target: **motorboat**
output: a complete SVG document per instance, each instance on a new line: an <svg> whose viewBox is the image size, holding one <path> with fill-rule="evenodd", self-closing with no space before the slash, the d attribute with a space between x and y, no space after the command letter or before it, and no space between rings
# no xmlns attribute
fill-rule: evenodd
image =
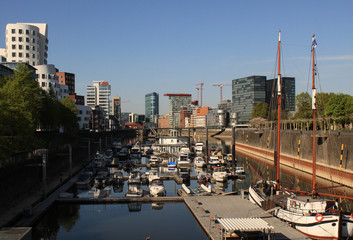
<svg viewBox="0 0 353 240"><path fill-rule="evenodd" d="M114 172L113 175L113 183L116 184L123 184L124 182L124 180L123 173L119 171L120 172Z"/></svg>
<svg viewBox="0 0 353 240"><path fill-rule="evenodd" d="M168 162L168 168L176 168L177 164L176 166L176 162L172 161Z"/></svg>
<svg viewBox="0 0 353 240"><path fill-rule="evenodd" d="M87 189L89 186L92 180L92 174L89 172L85 172L81 173L78 177L78 179L75 183L76 187L80 189Z"/></svg>
<svg viewBox="0 0 353 240"><path fill-rule="evenodd" d="M129 178L128 179L128 183L141 183L141 172L139 171L133 170L135 171L130 172Z"/></svg>
<svg viewBox="0 0 353 240"><path fill-rule="evenodd" d="M195 149L196 156L201 156L201 158L204 154L204 144L201 142L197 142L195 145L194 151Z"/></svg>
<svg viewBox="0 0 353 240"><path fill-rule="evenodd" d="M131 182L129 183L128 181L128 189L126 195L126 197L142 197L143 195L142 183L141 182L137 183L138 182L131 183Z"/></svg>
<svg viewBox="0 0 353 240"><path fill-rule="evenodd" d="M156 169L152 170L148 172L148 181L151 182L152 182L152 180L160 178L159 177L159 175L158 170L154 170Z"/></svg>
<svg viewBox="0 0 353 240"><path fill-rule="evenodd" d="M215 168L214 168L212 176L213 179L219 182L223 182L227 181L228 177L228 173L226 172L224 167L217 167Z"/></svg>
<svg viewBox="0 0 353 240"><path fill-rule="evenodd" d="M206 164L206 163L203 158L204 157L198 156L196 158L195 156L194 162L194 166L200 168L204 167Z"/></svg>
<svg viewBox="0 0 353 240"><path fill-rule="evenodd" d="M125 160L129 158L129 149L125 146L123 146L119 152L117 154L118 159L121 160Z"/></svg>
<svg viewBox="0 0 353 240"><path fill-rule="evenodd" d="M105 187L106 185L106 180L108 175L107 172L101 171L100 171L95 178L94 183L95 183L95 187L99 188L100 187Z"/></svg>
<svg viewBox="0 0 353 240"><path fill-rule="evenodd" d="M104 154L104 158L107 159L112 159L113 155L113 150L109 148L109 149L106 150Z"/></svg>
<svg viewBox="0 0 353 240"><path fill-rule="evenodd" d="M238 175L244 175L245 173L244 167L242 166L236 166L235 170L235 174Z"/></svg>
<svg viewBox="0 0 353 240"><path fill-rule="evenodd" d="M209 158L209 162L208 163L211 167L215 167L220 165L221 163L218 157L218 156L211 155Z"/></svg>
<svg viewBox="0 0 353 240"><path fill-rule="evenodd" d="M178 157L177 161L179 165L183 165L188 164L190 163L190 159L188 154L183 152L179 154Z"/></svg>
<svg viewBox="0 0 353 240"><path fill-rule="evenodd" d="M149 185L150 192L150 196L155 197L165 196L166 195L166 191L162 180L160 178L156 178L152 180Z"/></svg>
<svg viewBox="0 0 353 240"><path fill-rule="evenodd" d="M141 148L141 147L135 144L130 150L130 158L135 159L140 159L142 157Z"/></svg>
<svg viewBox="0 0 353 240"><path fill-rule="evenodd" d="M157 165L159 162L159 160L157 156L156 155L152 155L149 160L150 164L153 165Z"/></svg>

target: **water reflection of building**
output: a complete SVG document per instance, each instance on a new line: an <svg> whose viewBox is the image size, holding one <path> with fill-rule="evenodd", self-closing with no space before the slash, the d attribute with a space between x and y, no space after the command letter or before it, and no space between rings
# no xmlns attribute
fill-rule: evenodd
<svg viewBox="0 0 353 240"><path fill-rule="evenodd" d="M177 153L179 152L182 147L186 147L188 144L188 137L186 136L179 136L179 134L177 130L171 130L169 136L160 136L158 139L157 143L153 145L154 150L156 150L160 152Z"/></svg>

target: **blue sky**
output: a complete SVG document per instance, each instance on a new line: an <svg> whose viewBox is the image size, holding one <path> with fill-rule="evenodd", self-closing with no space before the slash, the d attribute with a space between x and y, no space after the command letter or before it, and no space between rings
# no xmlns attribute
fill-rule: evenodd
<svg viewBox="0 0 353 240"><path fill-rule="evenodd" d="M112 96L122 96L122 111L144 113L144 97L146 93L157 92L160 96L160 114L168 112L168 98L162 95L166 93L191 93L196 100L196 84L204 82L203 105L216 107L220 100L220 89L211 85L220 83L231 84L232 79L255 75L263 75L273 79L274 74L279 28L282 32L282 72L284 76L296 77L296 92L310 91L310 50L312 33L316 34L318 43L317 52L319 76L318 91L353 94L353 0L319 0L315 1L299 0L294 1L234 0L217 1L213 0L121 0L103 1L81 0L39 1L14 0L2 2L2 11L0 21L0 48L5 48L5 29L7 23L48 23L49 40L48 63L53 64L61 71L76 73L76 93L86 96L86 86L100 80L108 81L112 86ZM223 90L223 99L231 99L231 86L225 86Z"/></svg>

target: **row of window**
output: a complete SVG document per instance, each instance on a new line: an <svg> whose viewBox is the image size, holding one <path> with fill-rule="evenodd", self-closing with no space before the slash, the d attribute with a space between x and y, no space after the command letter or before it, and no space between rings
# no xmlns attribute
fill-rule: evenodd
<svg viewBox="0 0 353 240"><path fill-rule="evenodd" d="M30 47L32 51L35 51L36 47L35 49L35 46L33 46L25 45L26 50L30 50ZM22 50L23 49L23 45L19 45L18 44L18 49ZM17 45L13 44L12 47L12 49L16 49L16 47Z"/></svg>
<svg viewBox="0 0 353 240"><path fill-rule="evenodd" d="M18 52L18 56L19 58L24 57L24 55L21 51L19 54ZM16 57L17 56L16 52L12 52L12 57ZM28 53L26 53L25 56L25 58L30 58L30 54ZM35 58L35 54L32 54L32 58Z"/></svg>
<svg viewBox="0 0 353 240"><path fill-rule="evenodd" d="M38 80L41 75L41 79L52 79L57 80L57 79L55 74L36 74L36 77Z"/></svg>
<svg viewBox="0 0 353 240"><path fill-rule="evenodd" d="M36 43L35 38L30 38L26 37L25 40L26 42L30 43L29 42L35 43L35 41ZM25 41L23 40L25 39L22 37L18 37L18 41L21 42ZM16 37L12 37L12 42L15 42L16 41Z"/></svg>
<svg viewBox="0 0 353 240"><path fill-rule="evenodd" d="M30 31L31 30L26 29L25 32L25 34L29 35L31 31L32 36L33 35L34 37L36 34L36 32L34 30ZM18 29L18 33L21 34L23 34L24 33L23 29ZM11 29L11 33L14 34L16 33L16 29Z"/></svg>

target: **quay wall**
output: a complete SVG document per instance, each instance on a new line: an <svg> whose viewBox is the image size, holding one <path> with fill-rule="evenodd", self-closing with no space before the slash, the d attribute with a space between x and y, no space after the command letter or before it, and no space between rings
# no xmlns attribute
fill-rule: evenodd
<svg viewBox="0 0 353 240"><path fill-rule="evenodd" d="M353 188L353 133L349 132L332 132L328 133L316 133L316 175L320 177L340 183ZM313 148L312 131L303 131L287 130L281 132L280 140L280 164L288 167L298 169L304 172L311 174L312 170ZM269 130L243 129L236 129L236 151L239 152L249 153L273 161L273 155L275 144L275 139L274 132ZM222 139L228 144L231 144L231 140L232 136L231 129L228 129L216 137Z"/></svg>

